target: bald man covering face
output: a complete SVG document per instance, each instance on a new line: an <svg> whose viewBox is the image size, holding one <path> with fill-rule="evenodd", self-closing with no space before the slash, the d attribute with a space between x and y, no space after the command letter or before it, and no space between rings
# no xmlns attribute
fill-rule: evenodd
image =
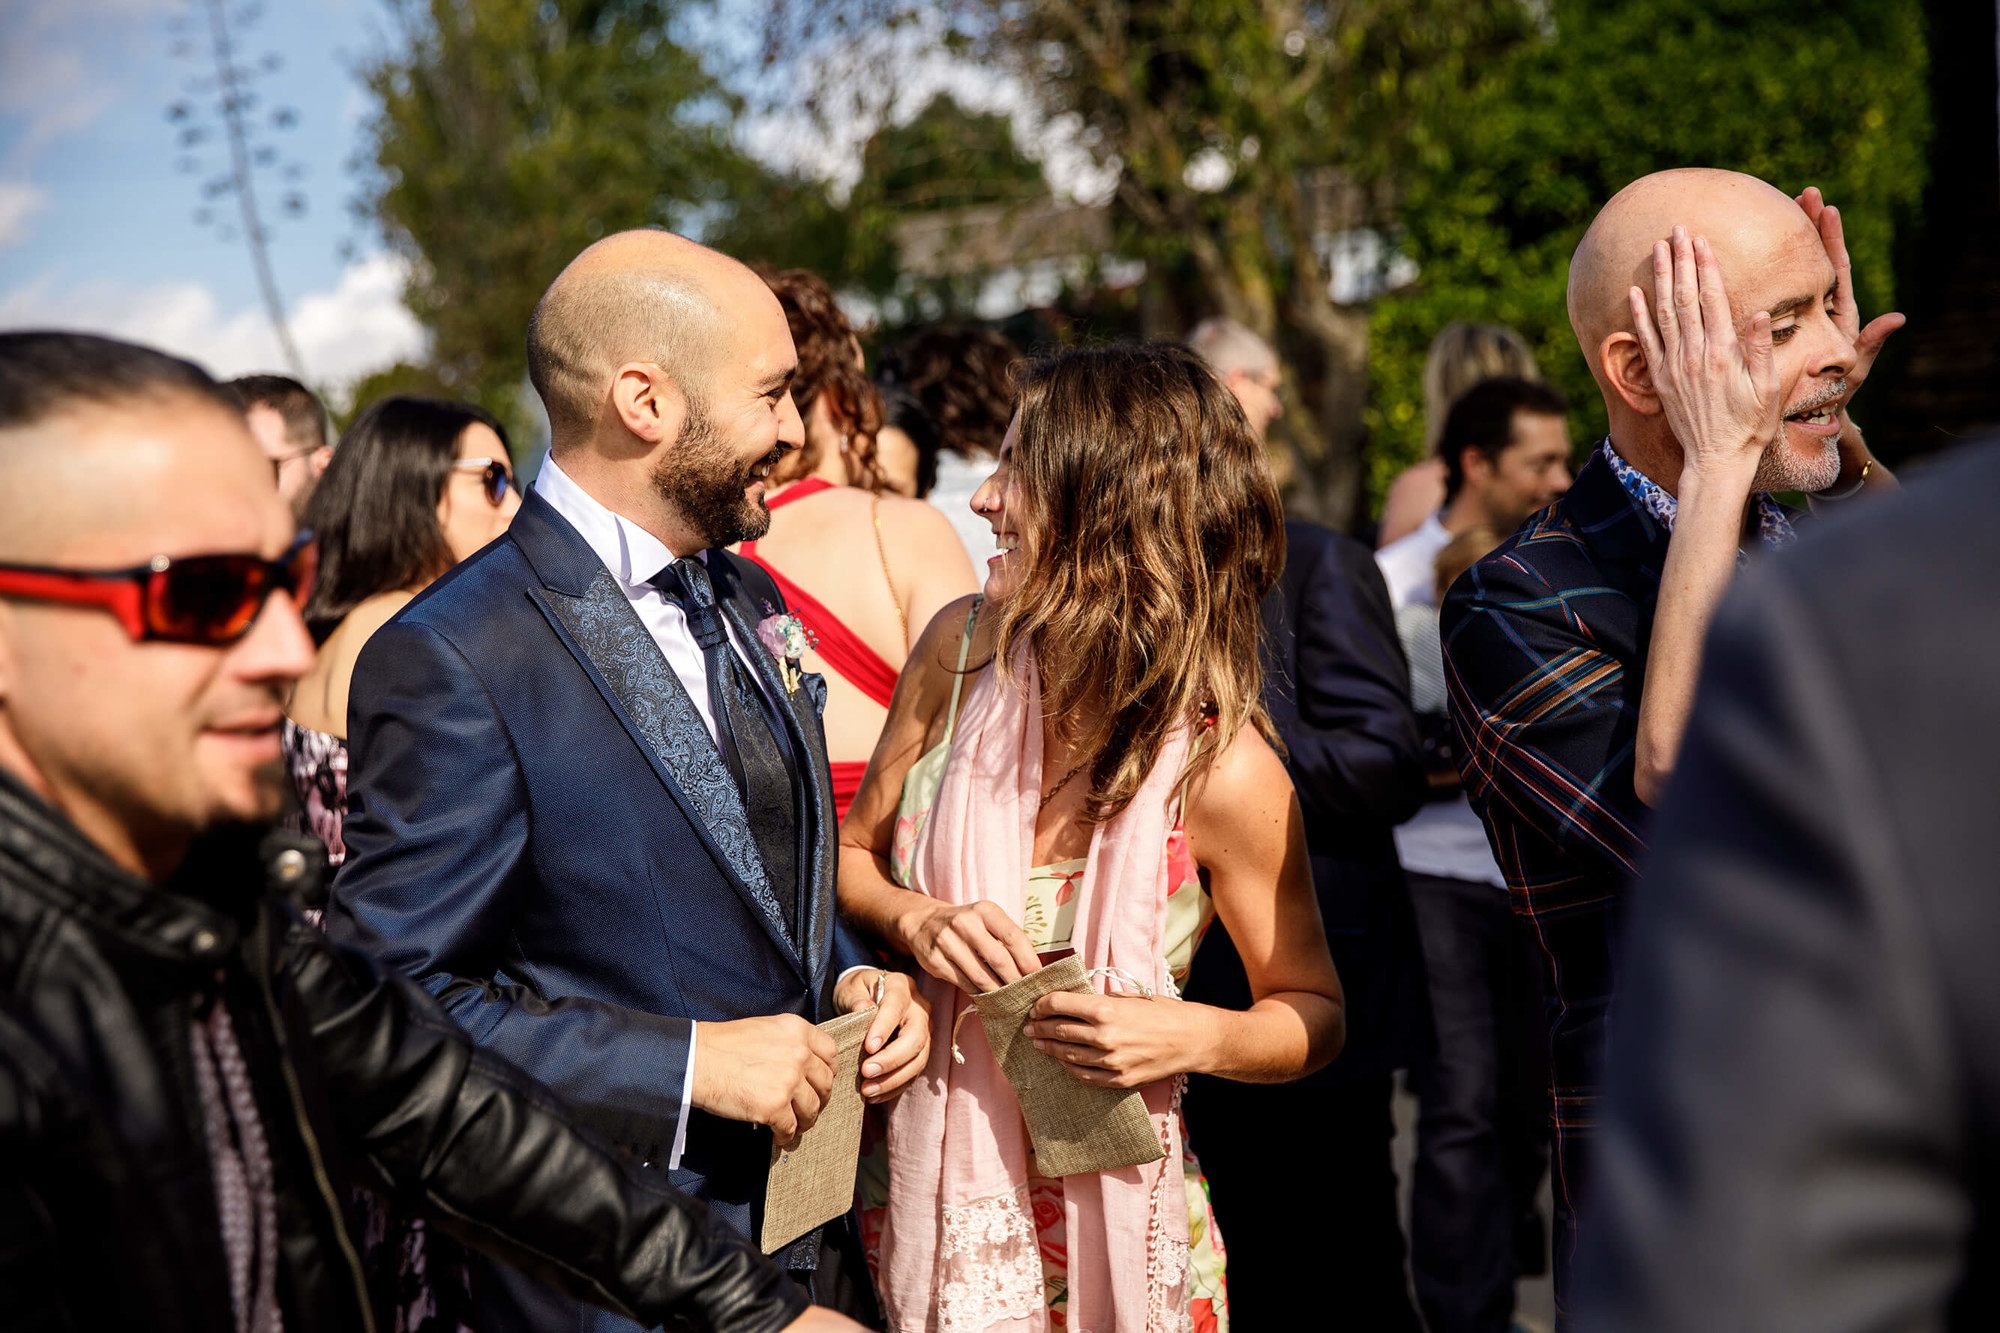
<svg viewBox="0 0 2000 1333"><path fill-rule="evenodd" d="M1837 499L1895 483L1871 458L1846 409L1900 315L1859 327L1839 215L1811 188L1794 200L1754 177L1716 170L1675 170L1636 180L1605 205L1573 256L1568 301L1572 326L1608 409L1610 435L1594 446L1566 496L1541 512L1455 584L1441 612L1450 700L1466 789L1485 824L1517 910L1531 918L1549 962L1551 1062L1555 1112L1556 1279L1562 1317L1613 980L1611 958L1625 891L1643 849L1647 814L1669 776L1692 700L1703 634L1740 561L1792 540L1791 515L1769 493L1795 490Z"/></svg>
<svg viewBox="0 0 2000 1333"><path fill-rule="evenodd" d="M788 389L797 363L785 316L768 287L743 265L667 232L625 232L590 246L549 287L528 328L529 370L552 423L551 455L506 535L432 586L367 643L356 664L351 695L348 848L327 920L334 937L366 940L433 991L476 1038L564 1093L611 1136L748 1234L758 1234L770 1147L811 1125L833 1083L836 1049L815 1023L880 1002L863 1057L863 1094L883 1100L924 1067L928 1016L903 975L885 975L836 918L834 823L820 715L825 686L767 647L785 604L766 573L722 548L765 532L764 477L804 431ZM866 1315L873 1306L855 1238L844 1219L802 1239L779 1257L819 1301ZM491 1328L633 1328L495 1268L481 1288Z"/></svg>

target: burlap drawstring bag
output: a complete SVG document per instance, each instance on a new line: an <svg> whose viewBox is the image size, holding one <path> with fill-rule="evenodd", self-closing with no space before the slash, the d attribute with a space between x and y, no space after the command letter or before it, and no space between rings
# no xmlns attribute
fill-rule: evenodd
<svg viewBox="0 0 2000 1333"><path fill-rule="evenodd" d="M853 1206L865 1102L860 1090L859 1068L864 1040L876 1013L874 1006L819 1024L837 1046L838 1058L833 1087L814 1124L789 1147L773 1146L767 1182L760 1246L766 1254L773 1254L814 1229L843 1215Z"/></svg>
<svg viewBox="0 0 2000 1333"><path fill-rule="evenodd" d="M1093 993L1082 959L1073 954L1001 988L972 998L990 1047L1015 1094L1030 1135L1037 1169L1046 1177L1115 1170L1155 1162L1165 1155L1139 1090L1098 1087L1078 1080L1055 1058L1037 1049L1022 1029L1039 997L1054 992ZM954 1042L953 1056L963 1063Z"/></svg>

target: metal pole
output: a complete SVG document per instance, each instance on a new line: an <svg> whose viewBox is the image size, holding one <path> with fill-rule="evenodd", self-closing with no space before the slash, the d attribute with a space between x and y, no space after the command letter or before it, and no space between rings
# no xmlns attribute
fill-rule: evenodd
<svg viewBox="0 0 2000 1333"><path fill-rule="evenodd" d="M264 303L285 360L294 378L306 380L303 363L292 339L268 254L267 244L253 190L251 161L242 118L244 112L222 0L206 0L222 100L222 110L233 163L233 173L246 237Z"/></svg>

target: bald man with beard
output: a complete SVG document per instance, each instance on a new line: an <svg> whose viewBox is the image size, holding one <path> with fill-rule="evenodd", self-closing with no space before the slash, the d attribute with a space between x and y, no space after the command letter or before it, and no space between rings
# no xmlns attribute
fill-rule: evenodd
<svg viewBox="0 0 2000 1333"><path fill-rule="evenodd" d="M506 535L432 585L370 639L357 660L350 697L347 853L326 919L333 938L365 943L432 991L477 1040L560 1091L607 1135L749 1236L760 1236L771 1151L812 1125L834 1085L837 1049L817 1023L874 1005L860 1070L864 1096L886 1100L923 1069L928 1053L928 1013L904 976L887 974L839 921L834 905L835 821L820 717L825 684L767 646L786 605L767 573L724 549L767 530L764 490L772 465L805 437L789 388L798 363L783 310L764 282L738 262L667 232L615 234L585 250L548 288L528 327L529 369L551 419L551 454ZM843 1217L785 1244L776 1257L819 1302L873 1321L873 1300L855 1228ZM495 1266L475 1275L483 1333L504 1329L634 1330L637 1326Z"/></svg>
<svg viewBox="0 0 2000 1333"><path fill-rule="evenodd" d="M1644 849L1648 815L1670 777L1692 702L1705 629L1740 564L1792 541L1794 516L1771 493L1798 490L1833 503L1895 482L1870 455L1847 409L1900 315L1886 315L1860 327L1838 212L1810 188L1794 200L1754 177L1692 168L1653 174L1626 187L1602 209L1573 256L1567 302L1573 328L1606 404L1610 433L1593 447L1567 495L1535 516L1452 587L1441 613L1451 710L1466 790L1485 824L1516 909L1532 921L1549 966L1547 1005L1554 1114L1555 1270L1559 1323L1566 1323L1569 1277L1614 983L1613 954L1628 888Z"/></svg>

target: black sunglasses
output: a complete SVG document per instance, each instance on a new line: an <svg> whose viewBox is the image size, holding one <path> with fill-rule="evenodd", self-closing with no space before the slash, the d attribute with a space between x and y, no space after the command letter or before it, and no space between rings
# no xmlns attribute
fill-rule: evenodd
<svg viewBox="0 0 2000 1333"><path fill-rule="evenodd" d="M453 463L453 471L480 471L482 489L489 502L497 508L503 503L512 484L511 476L505 464L496 459L483 457L460 460Z"/></svg>

